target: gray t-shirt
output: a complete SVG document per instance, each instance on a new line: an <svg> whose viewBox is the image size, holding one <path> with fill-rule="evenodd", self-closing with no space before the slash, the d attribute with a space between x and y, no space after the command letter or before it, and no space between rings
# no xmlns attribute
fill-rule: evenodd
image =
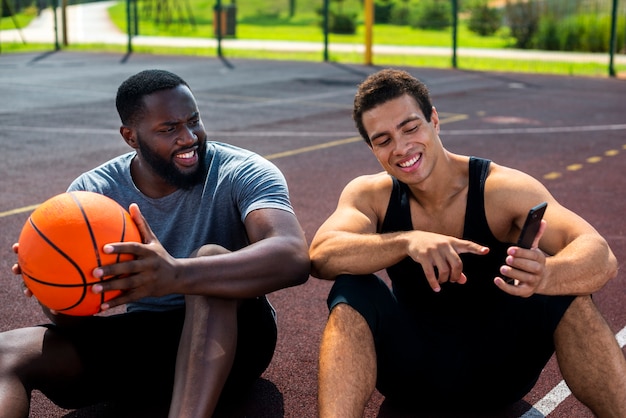
<svg viewBox="0 0 626 418"><path fill-rule="evenodd" d="M264 208L276 208L293 213L285 178L275 165L255 153L227 144L208 141L206 159L208 174L205 182L187 190L180 189L167 196L157 199L148 198L135 186L130 173L130 164L136 153L132 152L117 157L83 174L71 183L67 191L82 190L96 192L110 197L127 209L131 203L137 203L152 230L165 248L173 257L184 258L203 245L213 243L234 251L249 245L244 223L246 216L253 210ZM180 295L169 295L159 298L146 298L128 305L127 310L166 310L184 304L184 298Z"/></svg>

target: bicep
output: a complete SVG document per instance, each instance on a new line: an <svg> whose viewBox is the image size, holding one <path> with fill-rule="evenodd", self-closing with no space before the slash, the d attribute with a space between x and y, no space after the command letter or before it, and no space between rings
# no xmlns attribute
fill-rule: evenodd
<svg viewBox="0 0 626 418"><path fill-rule="evenodd" d="M488 179L485 190L485 209L490 226L495 235L504 242L516 242L530 208L544 201L549 203L543 218L547 224L547 228L540 242L540 248L548 254L555 254L579 236L589 233L597 233L591 225L575 213L561 205L541 182L529 175L517 170L499 167Z"/></svg>
<svg viewBox="0 0 626 418"><path fill-rule="evenodd" d="M576 239L582 236L600 236L595 228L579 215L568 209L553 201L546 213L544 217L547 223L547 227L540 243L541 249L547 253L554 255Z"/></svg>

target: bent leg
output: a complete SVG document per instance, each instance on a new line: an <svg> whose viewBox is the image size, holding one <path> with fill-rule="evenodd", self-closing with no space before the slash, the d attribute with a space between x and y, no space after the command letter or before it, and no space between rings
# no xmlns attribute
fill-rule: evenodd
<svg viewBox="0 0 626 418"><path fill-rule="evenodd" d="M319 360L318 395L319 418L332 417L361 417L367 403L375 389L376 379L376 355L373 337L370 329L364 318L354 309L346 304L342 303L335 306L332 310L322 336Z"/></svg>
<svg viewBox="0 0 626 418"><path fill-rule="evenodd" d="M626 360L622 351L618 344L612 331L595 306L591 298L587 296L580 296L575 299L561 320L555 332L554 337L557 360L563 376L575 397L591 409L599 418L617 417L626 417Z"/></svg>
<svg viewBox="0 0 626 418"><path fill-rule="evenodd" d="M184 325L178 351L173 394L169 416L175 418L208 417L212 416L233 364L237 343L237 315L238 301L193 295L186 295L185 300L186 309ZM206 245L191 256L208 256L229 252L218 245Z"/></svg>
<svg viewBox="0 0 626 418"><path fill-rule="evenodd" d="M169 416L175 418L208 417L212 416L224 385L232 367L237 343L237 301L199 296L186 296L186 316L178 352L173 396Z"/></svg>
<svg viewBox="0 0 626 418"><path fill-rule="evenodd" d="M77 376L80 371L80 361L73 347L66 341L51 331L43 327L29 327L3 332L0 336L0 410L5 418L20 417L28 417L30 406L30 393L32 389L40 389L44 391L49 388L59 385Z"/></svg>

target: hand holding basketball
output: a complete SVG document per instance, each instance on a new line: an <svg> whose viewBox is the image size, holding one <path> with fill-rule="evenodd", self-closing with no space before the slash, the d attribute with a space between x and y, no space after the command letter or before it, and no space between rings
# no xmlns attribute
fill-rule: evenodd
<svg viewBox="0 0 626 418"><path fill-rule="evenodd" d="M92 292L93 285L115 277L94 278L92 272L97 267L134 259L130 254L105 254L102 249L106 243L132 241L141 242L141 236L129 213L116 202L109 198L100 194L80 191L60 194L46 201L35 210L26 222L19 237L18 264L14 269L14 273L21 273L27 287L41 304L57 312L72 315L91 315L99 312L101 304L119 295L121 291L110 291L98 294Z"/></svg>

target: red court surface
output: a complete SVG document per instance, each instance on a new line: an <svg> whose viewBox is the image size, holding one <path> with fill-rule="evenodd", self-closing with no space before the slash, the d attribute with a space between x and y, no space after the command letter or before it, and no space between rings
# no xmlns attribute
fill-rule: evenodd
<svg viewBox="0 0 626 418"><path fill-rule="evenodd" d="M117 87L127 76L146 68L163 68L177 73L187 80L194 91L210 138L249 148L272 160L287 175L294 207L309 239L334 208L343 186L354 176L381 170L365 144L358 138L350 116L355 86L378 67L339 64L194 58L187 57L73 53L0 55L0 249L0 331L45 321L35 302L21 296L21 281L9 271L16 258L10 249L30 211L52 195L63 192L73 177L129 149L118 134L119 123L113 103ZM545 184L561 202L588 219L608 240L621 264L626 257L626 222L623 217L626 198L626 81L615 79L597 79L411 68L407 69L427 84L443 121L441 139L450 151L480 156L527 171ZM256 386L251 398L228 416L305 418L316 416L316 382L318 345L327 314L325 299L331 283L311 278L306 284L269 295L279 316L279 340L273 362ZM591 413L569 395L553 358L535 388L518 404L491 417L592 417ZM623 346L626 340L625 273L621 270L619 276L593 297ZM139 417L112 405L100 405L77 411L62 410L35 392L32 407L32 418ZM367 409L365 417L432 416L427 414L404 414L387 406L381 396L375 393ZM450 403L456 389L451 381Z"/></svg>

